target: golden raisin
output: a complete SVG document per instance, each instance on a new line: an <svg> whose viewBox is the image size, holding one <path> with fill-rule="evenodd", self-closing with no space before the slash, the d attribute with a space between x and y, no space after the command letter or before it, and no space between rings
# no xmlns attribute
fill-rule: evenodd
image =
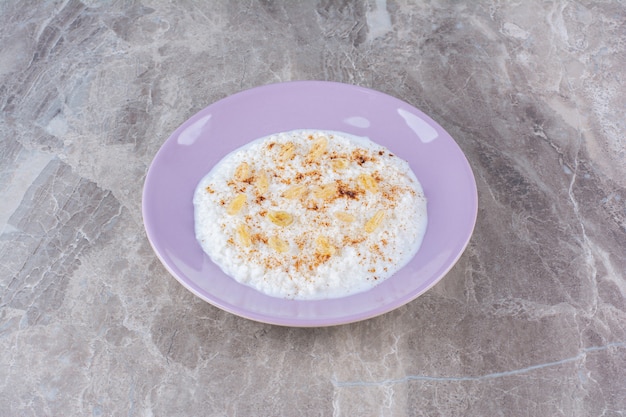
<svg viewBox="0 0 626 417"><path fill-rule="evenodd" d="M260 171L257 176L255 183L258 194L264 194L268 191L269 187L269 178L266 172L264 171Z"/></svg>
<svg viewBox="0 0 626 417"><path fill-rule="evenodd" d="M328 143L328 139L322 136L318 138L313 142L309 151L307 155L307 160L309 162L318 160L326 151Z"/></svg>
<svg viewBox="0 0 626 417"><path fill-rule="evenodd" d="M375 213L373 217L371 218L365 223L364 228L367 233L371 233L379 227L383 220L386 213L382 210L380 210Z"/></svg>
<svg viewBox="0 0 626 417"><path fill-rule="evenodd" d="M245 247L249 247L252 243L252 238L251 240L250 232L248 226L242 223L238 225L237 230L237 236L240 244Z"/></svg>
<svg viewBox="0 0 626 417"><path fill-rule="evenodd" d="M364 189L373 193L377 193L378 191L378 184L377 182L371 175L367 174L360 174L358 177L358 181L359 183Z"/></svg>
<svg viewBox="0 0 626 417"><path fill-rule="evenodd" d="M307 191L307 190L306 186L302 185L294 185L283 192L282 196L285 198L290 199L296 199L302 197Z"/></svg>
<svg viewBox="0 0 626 417"><path fill-rule="evenodd" d="M234 215L238 213L243 208L246 203L247 199L247 197L245 193L240 193L231 201L227 209L227 214L232 215Z"/></svg>
<svg viewBox="0 0 626 417"><path fill-rule="evenodd" d="M335 212L334 214L337 219L347 223L352 222L355 220L355 216L354 216L351 214L344 212Z"/></svg>
<svg viewBox="0 0 626 417"><path fill-rule="evenodd" d="M349 162L347 159L343 158L337 158L331 160L331 167L336 171L344 170L349 167Z"/></svg>
<svg viewBox="0 0 626 417"><path fill-rule="evenodd" d="M314 196L317 198L325 200L330 200L334 198L337 194L338 187L336 183L330 183L315 188L313 192Z"/></svg>
<svg viewBox="0 0 626 417"><path fill-rule="evenodd" d="M316 240L316 250L320 255L331 256L337 252L337 248L331 244L329 240L324 236L319 235Z"/></svg>
<svg viewBox="0 0 626 417"><path fill-rule="evenodd" d="M293 159L295 155L296 151L295 145L291 142L287 142L282 145L279 151L278 156L279 160L284 162L285 161Z"/></svg>
<svg viewBox="0 0 626 417"><path fill-rule="evenodd" d="M289 249L289 244L285 241L281 239L276 236L273 236L268 239L268 245L273 249L280 253L284 253L288 251Z"/></svg>
<svg viewBox="0 0 626 417"><path fill-rule="evenodd" d="M284 227L288 226L293 223L294 220L292 215L287 212L283 211L270 211L267 215L268 219L273 223L279 226Z"/></svg>
<svg viewBox="0 0 626 417"><path fill-rule="evenodd" d="M247 180L250 176L251 173L250 170L249 164L246 162L242 162L235 170L234 176L235 180L239 181L243 181Z"/></svg>

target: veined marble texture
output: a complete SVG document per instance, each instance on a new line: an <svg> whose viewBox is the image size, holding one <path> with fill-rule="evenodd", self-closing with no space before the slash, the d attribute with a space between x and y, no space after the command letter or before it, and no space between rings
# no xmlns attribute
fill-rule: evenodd
<svg viewBox="0 0 626 417"><path fill-rule="evenodd" d="M378 1L148 1L6 1L0 3L0 416L622 416L626 414L626 6L623 1ZM456 139L474 169L479 193L479 213L474 236L460 261L434 288L412 302L385 315L349 325L308 329L272 326L236 317L198 299L171 277L150 249L141 218L141 192L149 163L170 133L196 111L234 92L269 83L303 79L331 80L373 88L407 101L430 115Z"/></svg>

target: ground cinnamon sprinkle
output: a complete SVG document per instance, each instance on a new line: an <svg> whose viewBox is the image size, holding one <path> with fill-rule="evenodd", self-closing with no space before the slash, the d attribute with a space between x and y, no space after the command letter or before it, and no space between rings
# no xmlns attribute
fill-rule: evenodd
<svg viewBox="0 0 626 417"><path fill-rule="evenodd" d="M372 282L388 276L417 249L425 228L425 199L407 164L399 159L389 162L390 153L376 144L335 132L295 131L275 135L236 152L231 167L241 167L233 177L233 168L213 177L207 175L199 187L194 198L194 206L209 207L212 214L203 221L196 220L196 232L204 250L231 276L271 295L301 298L323 298L341 296L368 288ZM395 224L400 219L414 226ZM231 206L230 214L222 214L227 206ZM238 203L233 209L233 199L236 194Z"/></svg>

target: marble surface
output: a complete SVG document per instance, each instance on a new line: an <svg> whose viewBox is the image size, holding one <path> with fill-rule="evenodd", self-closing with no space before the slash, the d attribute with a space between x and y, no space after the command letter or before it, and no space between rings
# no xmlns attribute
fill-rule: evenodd
<svg viewBox="0 0 626 417"><path fill-rule="evenodd" d="M624 416L626 412L626 5L620 1L408 1L404 0L334 1L21 1L0 2L0 416L253 416L463 416ZM303 329L272 326L237 317L198 300L169 275L152 252L141 221L141 190L149 164L164 140L182 122L208 104L243 89L275 82L306 79L330 80L366 86L395 96L427 112L457 140L474 169L481 204L474 236L458 264L431 291L393 312L359 323L326 328Z"/></svg>

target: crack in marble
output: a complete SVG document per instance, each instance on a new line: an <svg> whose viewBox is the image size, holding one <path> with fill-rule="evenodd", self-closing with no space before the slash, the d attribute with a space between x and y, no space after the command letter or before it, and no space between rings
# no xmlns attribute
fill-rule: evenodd
<svg viewBox="0 0 626 417"><path fill-rule="evenodd" d="M512 370L492 373L476 376L445 376L409 375L402 378L377 381L339 381L335 379L331 381L334 387L339 388L364 387L380 386L384 387L413 381L436 382L473 382L519 375L525 374L536 370L545 369L586 359L586 354L605 351L611 348L626 348L626 342L614 342L601 346L594 346L582 349L578 355L571 357L559 360Z"/></svg>
<svg viewBox="0 0 626 417"><path fill-rule="evenodd" d="M178 329L175 329L171 336L169 344L166 355L165 354L166 361L169 366L170 363L170 358L172 350L174 343L175 338L178 332Z"/></svg>
<svg viewBox="0 0 626 417"><path fill-rule="evenodd" d="M575 216L580 225L582 236L583 251L585 258L585 262L590 271L589 278L593 292L593 304L589 313L592 315L597 311L598 305L598 286L597 279L598 269L596 265L596 260L594 256L594 246L595 246L587 234L582 215L581 216L579 205L574 193L574 186L578 176L579 157L582 144L582 135L579 131L578 142L578 148L574 157L572 175L568 190L568 196L572 204Z"/></svg>

